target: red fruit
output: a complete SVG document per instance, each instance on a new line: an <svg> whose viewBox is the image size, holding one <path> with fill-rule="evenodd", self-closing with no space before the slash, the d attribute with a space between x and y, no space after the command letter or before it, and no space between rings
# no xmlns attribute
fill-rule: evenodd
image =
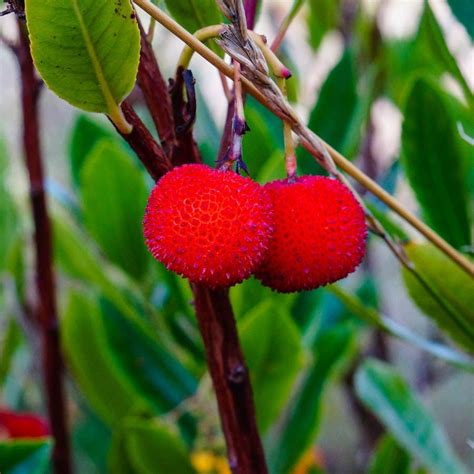
<svg viewBox="0 0 474 474"><path fill-rule="evenodd" d="M0 439L3 435L7 438L15 439L18 438L36 438L49 436L50 432L47 421L37 415L28 413L18 413L7 410L0 410Z"/></svg>
<svg viewBox="0 0 474 474"><path fill-rule="evenodd" d="M304 176L291 183L286 180L273 181L265 186L273 203L275 219L274 230L269 250L263 263L255 274L264 285L280 292L290 292L313 289L341 279L353 272L361 262L365 254L367 230L363 210L349 189L337 180L319 176Z"/></svg>
<svg viewBox="0 0 474 474"><path fill-rule="evenodd" d="M250 276L261 262L267 249L272 229L272 207L268 196L262 187L248 178L243 177L231 171L220 171L204 165L192 164L176 168L160 179L149 197L144 220L144 232L147 246L154 257L169 269L196 282L201 282L212 288L232 286Z"/></svg>

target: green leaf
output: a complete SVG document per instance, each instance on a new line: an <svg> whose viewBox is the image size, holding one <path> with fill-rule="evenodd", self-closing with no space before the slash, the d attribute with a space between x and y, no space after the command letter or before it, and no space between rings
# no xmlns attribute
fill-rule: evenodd
<svg viewBox="0 0 474 474"><path fill-rule="evenodd" d="M121 445L124 450L120 453L115 452L122 458L120 462L114 461L118 465L123 464L123 458L126 457L126 462L136 474L168 474L172 473L187 474L192 474L196 472L192 466L187 448L176 432L158 419L147 420L136 418L130 418L125 421L122 431Z"/></svg>
<svg viewBox="0 0 474 474"><path fill-rule="evenodd" d="M430 65L433 61L433 58L441 64L459 83L463 90L466 100L472 104L473 95L458 65L456 60L448 49L443 33L429 4L429 2L425 2L424 12L421 18L418 32L416 38L414 55L424 64Z"/></svg>
<svg viewBox="0 0 474 474"><path fill-rule="evenodd" d="M455 59L449 50L440 27L430 7L428 2L424 1L425 6L416 36L407 40L397 41L386 41L382 44L383 52L379 56L382 62L379 66L386 72L388 91L397 104L402 104L406 94L407 84L411 84L412 78L420 75L431 76L440 80L447 71L458 82L463 90L466 101L472 109L474 102L473 96L467 83L463 76Z"/></svg>
<svg viewBox="0 0 474 474"><path fill-rule="evenodd" d="M378 443L374 454L371 460L370 467L366 474L409 474L410 470L410 459L406 451L402 448L401 448L393 437L389 435L384 435Z"/></svg>
<svg viewBox="0 0 474 474"><path fill-rule="evenodd" d="M418 78L413 84L405 106L402 133L402 162L408 179L422 208L425 219L437 232L457 248L470 244L470 230L467 191L463 158L459 144L459 136L449 110L436 87L426 79Z"/></svg>
<svg viewBox="0 0 474 474"><path fill-rule="evenodd" d="M197 382L172 354L153 334L148 326L135 324L132 320L123 316L110 302L102 299L100 303L101 317L109 349L113 353L116 366L120 368L133 382L134 386L144 398L160 412L172 409L186 398L194 394L197 387Z"/></svg>
<svg viewBox="0 0 474 474"><path fill-rule="evenodd" d="M49 464L49 460L52 444L48 438L36 440L20 440L4 441L0 442L0 472L3 474L44 474Z"/></svg>
<svg viewBox="0 0 474 474"><path fill-rule="evenodd" d="M405 284L412 299L425 314L430 317L459 344L474 354L474 280L440 251L430 244L416 244L412 243L405 246L405 251L426 284L432 291L428 291L424 285L417 280L413 274L405 269L401 270Z"/></svg>
<svg viewBox="0 0 474 474"><path fill-rule="evenodd" d="M287 405L287 411L277 425L278 429L271 441L268 451L268 459L271 471L275 474L287 474L311 444L318 432L322 405L322 397L327 384L337 367L347 356L352 346L354 338L354 329L349 325L337 325L333 328L322 332L315 343L313 348L314 362L307 372L296 393Z"/></svg>
<svg viewBox="0 0 474 474"><path fill-rule="evenodd" d="M8 190L6 180L9 160L8 157L8 150L2 137L0 135L0 230L0 274L6 269L8 256L18 231L19 225L19 218L16 206Z"/></svg>
<svg viewBox="0 0 474 474"><path fill-rule="evenodd" d="M108 113L116 121L124 120L118 105L130 92L134 84L138 68L140 48L140 34L132 5L130 1L100 0L26 0L25 5L33 58L36 66L49 88L59 96L75 106L87 111Z"/></svg>
<svg viewBox="0 0 474 474"><path fill-rule="evenodd" d="M147 326L122 315L109 303L102 302L101 306L83 294L71 293L62 328L62 338L64 350L78 382L85 396L98 415L108 424L112 426L133 410L142 409L146 412L160 412L170 410L195 392L196 381L151 332ZM82 341L87 341L87 351L81 350Z"/></svg>
<svg viewBox="0 0 474 474"><path fill-rule="evenodd" d="M171 15L185 28L190 32L193 33L199 29L207 26L219 24L223 22L223 18L216 4L215 0L165 0L166 6Z"/></svg>
<svg viewBox="0 0 474 474"><path fill-rule="evenodd" d="M443 430L438 425L411 391L408 385L396 371L387 364L374 360L369 359L361 365L356 373L355 380L356 393L361 400L380 420L394 437L398 443L422 464L431 471L438 474L461 474L467 472L455 455Z"/></svg>
<svg viewBox="0 0 474 474"><path fill-rule="evenodd" d="M373 308L360 298L345 291L338 285L333 285L326 286L325 290L336 296L346 307L352 314L369 324L407 343L414 345L436 357L462 369L474 372L474 359L447 346L425 339L392 319L379 314L377 310Z"/></svg>
<svg viewBox="0 0 474 474"><path fill-rule="evenodd" d="M448 0L448 3L453 13L456 17L464 26L472 39L474 40L474 3L470 0Z"/></svg>
<svg viewBox="0 0 474 474"><path fill-rule="evenodd" d="M113 426L129 413L140 401L133 386L121 372L113 356L110 352L105 331L98 306L90 299L79 293L71 293L68 302L61 325L61 340L64 353L74 376L88 402L101 419L110 426ZM84 349L84 341L87 341L87 350Z"/></svg>
<svg viewBox="0 0 474 474"><path fill-rule="evenodd" d="M83 202L83 210L87 228L94 237L110 260L121 267L136 279L142 278L146 271L150 260L149 255L144 243L142 228L142 221L148 193L142 172L134 164L130 156L117 143L107 140L99 142L90 153L83 168L81 177L82 183L81 191Z"/></svg>
<svg viewBox="0 0 474 474"><path fill-rule="evenodd" d="M80 115L77 119L73 127L71 135L69 149L72 182L78 187L80 183L82 169L88 155L94 147L101 139L108 138L113 139L115 135L96 121L85 115Z"/></svg>
<svg viewBox="0 0 474 474"><path fill-rule="evenodd" d="M315 50L318 48L325 34L329 31L336 28L340 20L340 0L308 0L309 7L308 26L310 35L309 44Z"/></svg>
<svg viewBox="0 0 474 474"><path fill-rule="evenodd" d="M369 94L359 94L357 90L357 80L353 54L350 50L346 50L342 56L339 62L329 74L320 91L316 104L312 110L309 118L308 127L337 150L346 155L353 155L358 146L361 136L361 128L368 111L369 101ZM304 173L315 173L317 169L314 158L307 152L301 149L299 153L299 164Z"/></svg>
<svg viewBox="0 0 474 474"><path fill-rule="evenodd" d="M301 368L304 361L300 335L288 312L279 306L271 299L267 299L257 306L243 318L239 326L240 333L243 350L250 372L256 406L257 420L260 431L265 432L280 413L282 407L289 395L296 376Z"/></svg>
<svg viewBox="0 0 474 474"><path fill-rule="evenodd" d="M22 334L17 322L13 318L6 321L6 328L3 329L4 332L0 340L1 343L0 348L0 388L3 385L8 375L11 364L15 354L22 341Z"/></svg>

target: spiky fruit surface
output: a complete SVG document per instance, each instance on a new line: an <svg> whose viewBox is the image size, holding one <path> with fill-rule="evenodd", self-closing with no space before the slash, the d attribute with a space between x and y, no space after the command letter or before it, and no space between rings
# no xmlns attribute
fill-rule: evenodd
<svg viewBox="0 0 474 474"><path fill-rule="evenodd" d="M313 289L338 280L353 272L361 262L365 253L367 232L363 210L349 189L337 180L320 176L303 176L290 183L286 180L275 181L265 185L273 204L275 217L274 230L269 250L263 263L256 274L263 284L279 292L290 292Z"/></svg>
<svg viewBox="0 0 474 474"><path fill-rule="evenodd" d="M8 410L0 410L0 439L3 437L14 439L19 438L36 438L49 436L50 432L47 421L37 415L28 413L19 413Z"/></svg>
<svg viewBox="0 0 474 474"><path fill-rule="evenodd" d="M144 232L147 246L155 258L171 270L195 282L200 282L212 288L232 286L250 276L261 262L268 247L273 221L272 207L266 191L258 184L231 171L219 171L204 165L192 164L176 168L165 175L157 184L149 197L144 220Z"/></svg>

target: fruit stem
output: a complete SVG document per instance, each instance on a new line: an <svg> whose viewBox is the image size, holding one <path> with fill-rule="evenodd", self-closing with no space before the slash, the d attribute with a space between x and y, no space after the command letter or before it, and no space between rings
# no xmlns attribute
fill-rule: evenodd
<svg viewBox="0 0 474 474"><path fill-rule="evenodd" d="M249 373L245 363L240 345L235 320L228 296L228 290L212 290L197 284L192 284L195 301L196 313L205 348L209 370L213 382L224 435L227 445L230 468L234 474L267 474L267 469L262 445L259 435L255 416L252 392Z"/></svg>
<svg viewBox="0 0 474 474"><path fill-rule="evenodd" d="M266 38L263 36L252 31L248 31L249 34L261 51L267 63L275 77L280 78L289 79L292 75L291 71L284 65L272 50L268 47Z"/></svg>
<svg viewBox="0 0 474 474"><path fill-rule="evenodd" d="M297 164L297 159L296 157L294 140L293 138L291 125L285 120L283 120L284 148L285 146L285 162L286 168L287 178L289 182L293 182L296 178ZM279 78L277 82L280 89L284 97L287 98L286 78Z"/></svg>
<svg viewBox="0 0 474 474"><path fill-rule="evenodd" d="M202 43L219 36L222 29L222 25L213 25L205 27L196 31L193 36L196 40ZM195 51L196 50L188 45L185 45L182 51L177 64L176 69L178 70L180 67L184 70L189 68L190 62Z"/></svg>
<svg viewBox="0 0 474 474"><path fill-rule="evenodd" d="M305 2L305 0L295 0L290 10L287 15L282 22L279 28L278 32L271 45L270 48L275 53L279 48L285 36L290 25Z"/></svg>

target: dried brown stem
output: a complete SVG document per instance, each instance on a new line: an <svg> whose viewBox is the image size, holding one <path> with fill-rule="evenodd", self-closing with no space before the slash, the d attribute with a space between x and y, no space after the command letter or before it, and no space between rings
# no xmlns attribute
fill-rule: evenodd
<svg viewBox="0 0 474 474"><path fill-rule="evenodd" d="M42 354L42 367L49 418L54 444L52 460L54 472L58 474L70 474L72 470L64 388L62 355L60 349L57 312L55 296L55 280L53 266L51 228L47 207L42 159L40 147L38 112L38 101L41 84L37 78L31 56L28 35L25 24L18 19L19 35L19 44L16 50L21 73L22 107L24 129L23 134L23 145L30 186L30 195L34 224L34 240L36 267L35 281L38 300L35 309L35 314L41 336Z"/></svg>
<svg viewBox="0 0 474 474"><path fill-rule="evenodd" d="M256 423L249 374L240 347L237 330L227 290L211 290L200 285L192 284L195 301L196 313L205 347L210 374L213 381L215 391L224 434L227 443L229 464L234 474L266 474L267 470L264 454Z"/></svg>

